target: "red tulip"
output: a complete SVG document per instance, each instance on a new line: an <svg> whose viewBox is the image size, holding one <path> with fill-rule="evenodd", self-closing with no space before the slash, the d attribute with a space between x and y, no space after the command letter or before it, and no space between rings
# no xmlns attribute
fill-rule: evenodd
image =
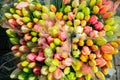
<svg viewBox="0 0 120 80"><path fill-rule="evenodd" d="M62 72L58 67L55 72L54 71L53 75L56 80L58 80L62 78Z"/></svg>
<svg viewBox="0 0 120 80"><path fill-rule="evenodd" d="M91 53L91 49L90 51L89 47L85 46L81 49L83 50L81 51L83 55L89 55Z"/></svg>
<svg viewBox="0 0 120 80"><path fill-rule="evenodd" d="M42 73L40 73L41 71L41 67L40 66L36 66L35 68L34 66L33 73L37 76L38 76Z"/></svg>
<svg viewBox="0 0 120 80"><path fill-rule="evenodd" d="M15 22L17 21L13 19L9 19L8 22L10 26L14 28L18 26L17 22Z"/></svg>
<svg viewBox="0 0 120 80"><path fill-rule="evenodd" d="M103 30L104 25L100 22L96 22L98 23L95 23L94 28L99 31Z"/></svg>
<svg viewBox="0 0 120 80"><path fill-rule="evenodd" d="M31 62L32 61L36 61L36 57L38 57L33 53L31 53L27 55L27 60Z"/></svg>
<svg viewBox="0 0 120 80"><path fill-rule="evenodd" d="M110 54L114 52L114 47L111 46L113 45L107 44L106 44L102 46L101 49L103 52L104 53L109 53Z"/></svg>
<svg viewBox="0 0 120 80"><path fill-rule="evenodd" d="M18 51L19 50L19 46L21 45L14 45L16 46L12 46L11 50L14 52Z"/></svg>
<svg viewBox="0 0 120 80"><path fill-rule="evenodd" d="M89 21L91 24L95 24L97 22L98 18L98 17L94 15L95 16L92 16L89 20Z"/></svg>
<svg viewBox="0 0 120 80"><path fill-rule="evenodd" d="M47 37L47 40L48 44L52 43L54 40L55 39L51 36Z"/></svg>
<svg viewBox="0 0 120 80"><path fill-rule="evenodd" d="M106 61L102 58L97 58L96 61L97 66L102 67L106 65Z"/></svg>

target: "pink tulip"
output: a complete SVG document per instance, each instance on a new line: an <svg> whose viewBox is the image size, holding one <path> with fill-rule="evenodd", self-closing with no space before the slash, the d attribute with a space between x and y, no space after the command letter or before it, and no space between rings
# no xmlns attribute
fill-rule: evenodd
<svg viewBox="0 0 120 80"><path fill-rule="evenodd" d="M33 73L37 76L38 76L42 73L40 73L41 71L41 67L40 66L36 66L35 68L34 66Z"/></svg>
<svg viewBox="0 0 120 80"><path fill-rule="evenodd" d="M29 51L27 46L25 45L23 45L19 47L19 51L23 53L25 53Z"/></svg>
<svg viewBox="0 0 120 80"><path fill-rule="evenodd" d="M9 19L8 22L11 27L16 28L18 25L16 21L17 20L12 19Z"/></svg>
<svg viewBox="0 0 120 80"><path fill-rule="evenodd" d="M90 23L92 24L96 24L98 19L98 17L94 15L95 16L92 16L89 20Z"/></svg>
<svg viewBox="0 0 120 80"><path fill-rule="evenodd" d="M82 73L85 75L89 74L90 72L91 74L91 70L90 67L84 64L82 66Z"/></svg>
<svg viewBox="0 0 120 80"><path fill-rule="evenodd" d="M70 0L63 0L64 5L65 4L69 4L70 2Z"/></svg>
<svg viewBox="0 0 120 80"><path fill-rule="evenodd" d="M95 23L94 28L99 31L103 30L104 25L100 22L96 22L98 23Z"/></svg>
<svg viewBox="0 0 120 80"><path fill-rule="evenodd" d="M34 29L37 33L38 32L42 31L42 27L38 24L34 25Z"/></svg>
<svg viewBox="0 0 120 80"><path fill-rule="evenodd" d="M67 38L66 33L61 31L59 31L58 35L58 39L59 38L63 41Z"/></svg>
<svg viewBox="0 0 120 80"><path fill-rule="evenodd" d="M101 50L97 50L96 52L95 50L96 55L98 58L102 57L102 53Z"/></svg>
<svg viewBox="0 0 120 80"><path fill-rule="evenodd" d="M36 57L38 57L33 53L31 53L27 55L27 60L31 62L32 61L36 61Z"/></svg>
<svg viewBox="0 0 120 80"><path fill-rule="evenodd" d="M44 52L39 52L37 58L36 56L36 60L40 62L44 62L45 59Z"/></svg>
<svg viewBox="0 0 120 80"><path fill-rule="evenodd" d="M59 53L55 53L57 54L54 54L54 59L60 60L61 61L63 59Z"/></svg>
<svg viewBox="0 0 120 80"><path fill-rule="evenodd" d="M37 55L36 60L39 62L44 62L45 58L46 57L38 56Z"/></svg>
<svg viewBox="0 0 120 80"><path fill-rule="evenodd" d="M88 48L90 47L84 46L81 51L83 55L89 55L91 52L92 51Z"/></svg>
<svg viewBox="0 0 120 80"><path fill-rule="evenodd" d="M88 26L84 26L84 31L87 35L88 34L92 31L92 27Z"/></svg>
<svg viewBox="0 0 120 80"><path fill-rule="evenodd" d="M103 53L107 53L110 54L114 52L114 47L113 49L112 45L108 44L106 44L102 46L101 49L103 52Z"/></svg>
<svg viewBox="0 0 120 80"><path fill-rule="evenodd" d="M19 2L21 3L17 4L16 9L22 10L20 9L24 8L28 8L29 5L28 2Z"/></svg>
<svg viewBox="0 0 120 80"><path fill-rule="evenodd" d="M71 11L69 14L68 12L68 19L72 21L74 19L74 15Z"/></svg>
<svg viewBox="0 0 120 80"><path fill-rule="evenodd" d="M41 45L39 46L44 45L44 43L47 43L46 39L44 37L40 37L38 40L38 45Z"/></svg>
<svg viewBox="0 0 120 80"><path fill-rule="evenodd" d="M62 77L62 72L58 67L53 74L54 78L57 80L61 79Z"/></svg>
<svg viewBox="0 0 120 80"><path fill-rule="evenodd" d="M72 64L72 59L70 58L67 58L61 62L66 66L71 66Z"/></svg>
<svg viewBox="0 0 120 80"><path fill-rule="evenodd" d="M106 65L106 61L102 58L97 58L96 61L97 66L102 67Z"/></svg>
<svg viewBox="0 0 120 80"><path fill-rule="evenodd" d="M95 38L98 37L98 31L94 30L90 32L90 36L91 38Z"/></svg>
<svg viewBox="0 0 120 80"><path fill-rule="evenodd" d="M23 23L22 18L20 18L16 20L17 24L22 25L24 25L24 21Z"/></svg>
<svg viewBox="0 0 120 80"><path fill-rule="evenodd" d="M51 36L47 37L47 40L48 44L52 43L54 40L55 39Z"/></svg>

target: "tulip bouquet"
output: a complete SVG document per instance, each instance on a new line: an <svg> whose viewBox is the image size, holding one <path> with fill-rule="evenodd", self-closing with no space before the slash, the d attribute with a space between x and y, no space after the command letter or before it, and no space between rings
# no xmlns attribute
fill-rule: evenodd
<svg viewBox="0 0 120 80"><path fill-rule="evenodd" d="M119 29L120 22L116 20L120 19L119 16L115 16L117 6L119 5L120 1L114 3L109 0L62 0L61 8L57 8L54 4L45 5L38 2L34 0L20 0L12 4L5 12L1 24L3 28L8 28L6 31L10 41L13 45L11 49L15 57L19 57L20 61L17 65L18 68L11 73L10 78L14 79L23 80L94 80L96 76L99 80L105 80L105 77L108 73L108 69L113 67L111 62L113 55L118 53L118 48L120 44L120 39L118 39L120 27Z"/></svg>

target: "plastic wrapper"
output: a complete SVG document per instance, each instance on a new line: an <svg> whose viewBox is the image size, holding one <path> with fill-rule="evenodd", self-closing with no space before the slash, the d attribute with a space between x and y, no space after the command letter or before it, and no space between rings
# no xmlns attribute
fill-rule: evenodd
<svg viewBox="0 0 120 80"><path fill-rule="evenodd" d="M38 0L22 0L13 2L10 4L3 5L2 9L3 13L0 13L1 17L1 26L4 28L8 28L6 32L13 46L11 48L15 57L19 57L20 62L17 65L18 68L14 70L10 76L12 79L27 80L25 79L31 80L31 79L35 80L39 79L40 80L62 80L60 79L67 80L85 79L88 80L95 79L96 77L102 80L105 80L107 75L109 74L108 69L113 67L111 62L113 54L118 54L118 48L120 39L117 39L117 36L119 36L119 21L118 23L119 16L114 16L117 12L117 8L119 4L119 1L114 2L106 0L61 0L60 2L57 0L54 1L50 0L44 0L43 3Z"/></svg>

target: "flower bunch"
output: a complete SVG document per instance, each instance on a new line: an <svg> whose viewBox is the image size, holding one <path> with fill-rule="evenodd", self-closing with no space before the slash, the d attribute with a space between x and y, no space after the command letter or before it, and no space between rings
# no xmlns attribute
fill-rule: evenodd
<svg viewBox="0 0 120 80"><path fill-rule="evenodd" d="M100 80L105 80L105 77L108 73L108 68L112 68L112 64L111 60L113 55L118 53L118 47L120 44L120 39L117 39L117 37L116 32L119 27L117 22L115 22L115 18L114 16L115 12L113 12L116 8L117 7L112 7L112 5L114 5L111 1L101 0L62 0L62 5L60 9L57 9L55 5L51 4L50 3L49 7L41 4L37 2L25 1L21 1L16 3L4 14L7 19L5 23L7 22L7 27L8 25L9 29L5 30L9 37L10 41L13 45L11 49L16 57L19 57L21 61L20 62L17 66L19 67L14 71L12 73L10 76L12 78L16 78L20 80L76 80L89 80L94 79L96 75ZM111 8L108 6L108 2L111 3Z"/></svg>

